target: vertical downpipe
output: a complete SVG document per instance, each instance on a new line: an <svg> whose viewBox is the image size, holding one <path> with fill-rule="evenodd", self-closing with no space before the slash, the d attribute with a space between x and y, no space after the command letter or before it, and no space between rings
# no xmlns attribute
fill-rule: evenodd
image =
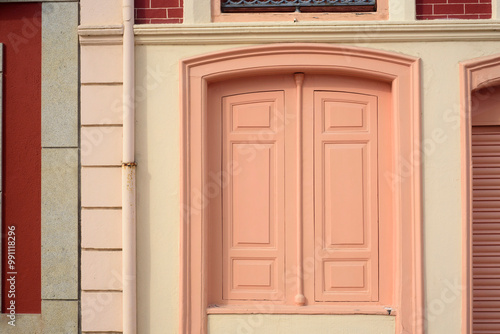
<svg viewBox="0 0 500 334"><path fill-rule="evenodd" d="M294 78L295 78L297 99L296 103L297 117L296 137L297 155L297 173L296 177L297 187L296 207L297 223L297 263L298 267L297 280L297 293L295 297L295 303L300 306L305 305L306 300L304 295L303 282L303 203L302 199L303 169L302 131L302 117L303 110L302 101L303 93L302 89L303 87L304 73L295 73Z"/></svg>
<svg viewBox="0 0 500 334"><path fill-rule="evenodd" d="M122 181L122 229L123 267L123 334L136 334L137 330L136 293L136 204L135 173L136 166L135 159L135 135L134 130L135 112L134 43L135 45L133 28L134 22L134 0L123 0L123 26L124 30L123 39L123 144Z"/></svg>

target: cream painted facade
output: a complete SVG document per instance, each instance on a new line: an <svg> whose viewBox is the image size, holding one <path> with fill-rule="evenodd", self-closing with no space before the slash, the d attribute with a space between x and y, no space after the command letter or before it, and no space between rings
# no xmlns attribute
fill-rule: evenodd
<svg viewBox="0 0 500 334"><path fill-rule="evenodd" d="M219 51L271 43L305 42L352 46L386 51L419 58L421 62L421 117L422 171L423 283L425 333L468 333L463 326L463 255L461 111L459 62L500 53L499 20L419 22L414 20L413 1L389 1L389 21L365 22L316 22L210 23L210 2L206 0L185 0L185 23L177 25L135 25L135 161L137 165L137 333L180 333L180 249L181 173L180 62L184 59ZM81 49L81 138L91 138L87 154L82 141L82 332L122 332L121 265L121 184L120 173L122 141L122 33L121 1L81 0L81 23L79 30ZM395 333L394 317L385 315L275 315L210 315L208 321L209 334L244 333L333 333Z"/></svg>

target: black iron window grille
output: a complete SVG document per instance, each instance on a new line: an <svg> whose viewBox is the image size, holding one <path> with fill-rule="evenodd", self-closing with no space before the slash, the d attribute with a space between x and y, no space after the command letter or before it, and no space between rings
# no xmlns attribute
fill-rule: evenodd
<svg viewBox="0 0 500 334"><path fill-rule="evenodd" d="M226 13L235 12L371 12L376 11L376 0L221 0L221 11Z"/></svg>

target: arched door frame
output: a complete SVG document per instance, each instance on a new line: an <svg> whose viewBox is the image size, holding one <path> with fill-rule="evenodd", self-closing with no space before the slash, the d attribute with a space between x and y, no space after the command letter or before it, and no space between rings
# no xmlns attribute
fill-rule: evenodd
<svg viewBox="0 0 500 334"><path fill-rule="evenodd" d="M472 92L477 89L491 87L500 85L500 55L493 55L474 59L460 63L461 116L461 123L462 181L462 256L463 262L462 283L464 290L462 301L462 334L472 334L472 221L472 166L471 145L472 115L474 107L472 99Z"/></svg>
<svg viewBox="0 0 500 334"><path fill-rule="evenodd" d="M394 149L394 168L387 176L387 181L392 182L395 194L395 273L394 302L397 333L423 333L423 324L421 202L420 95L420 68L419 59L403 55L370 49L320 44L276 44L235 49L199 56L182 61L180 86L181 100L181 220L180 334L203 334L207 333L206 290L207 286L206 253L207 205L204 168L206 164L206 143L205 139L207 112L207 87L210 82L226 80L251 74L255 75L288 72L309 72L339 74L372 79L392 83L392 110ZM325 313L336 313L325 308Z"/></svg>

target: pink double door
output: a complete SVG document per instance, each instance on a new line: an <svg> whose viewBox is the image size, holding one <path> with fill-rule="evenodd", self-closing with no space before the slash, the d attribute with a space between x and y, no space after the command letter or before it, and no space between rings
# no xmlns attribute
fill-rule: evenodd
<svg viewBox="0 0 500 334"><path fill-rule="evenodd" d="M209 304L230 305L260 303L291 305L336 304L391 305L393 296L393 235L391 199L391 186L384 174L392 162L390 86L369 80L327 75L286 73L263 77L251 77L210 85L207 140L210 148L207 158L209 194L205 194L209 208Z"/></svg>

